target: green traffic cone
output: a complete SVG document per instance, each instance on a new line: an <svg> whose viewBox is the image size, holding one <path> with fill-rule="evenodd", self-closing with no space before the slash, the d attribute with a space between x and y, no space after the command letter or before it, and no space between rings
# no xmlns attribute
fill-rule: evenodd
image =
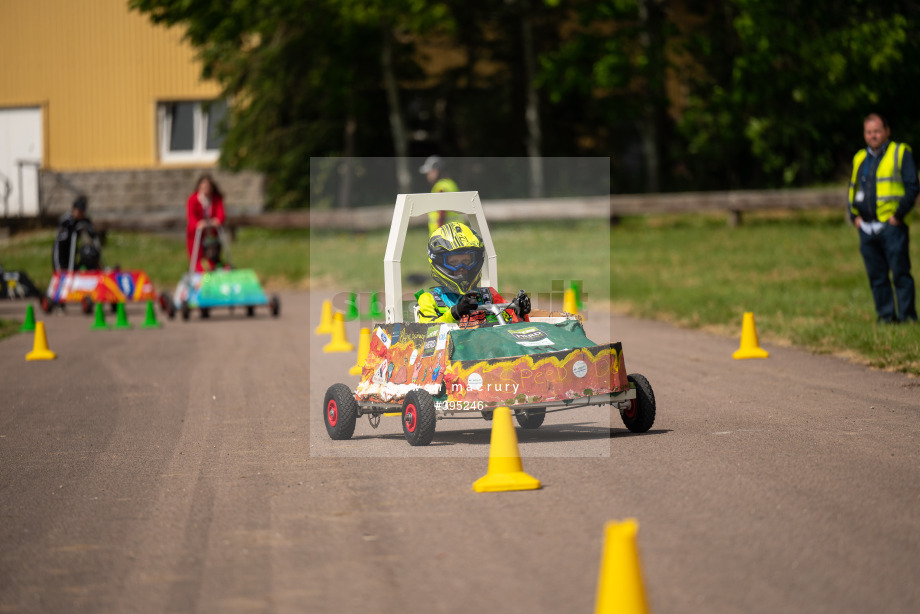
<svg viewBox="0 0 920 614"><path fill-rule="evenodd" d="M364 320L381 320L384 318L384 314L381 308L379 300L379 294L375 292L371 294L368 313L364 315Z"/></svg>
<svg viewBox="0 0 920 614"><path fill-rule="evenodd" d="M118 330L130 329L133 327L128 322L126 313L125 309L125 305L122 301L117 304L117 319L114 328Z"/></svg>
<svg viewBox="0 0 920 614"><path fill-rule="evenodd" d="M96 303L95 312L95 321L89 330L110 330L111 328L105 321L104 309L104 305L101 303Z"/></svg>
<svg viewBox="0 0 920 614"><path fill-rule="evenodd" d="M159 328L161 325L156 319L154 306L152 301L148 299L146 310L146 317L145 321L141 326L141 328L146 329L155 328Z"/></svg>
<svg viewBox="0 0 920 614"><path fill-rule="evenodd" d="M570 285L575 295L576 306L580 313L583 309L583 304L581 287L582 281L580 280L573 280Z"/></svg>
<svg viewBox="0 0 920 614"><path fill-rule="evenodd" d="M34 312L33 306L30 303L27 307L26 313L25 320L20 329L20 332L31 332L36 330Z"/></svg>
<svg viewBox="0 0 920 614"><path fill-rule="evenodd" d="M359 315L357 304L356 295L353 291L346 302L346 310L344 314L344 321L351 321L357 319Z"/></svg>

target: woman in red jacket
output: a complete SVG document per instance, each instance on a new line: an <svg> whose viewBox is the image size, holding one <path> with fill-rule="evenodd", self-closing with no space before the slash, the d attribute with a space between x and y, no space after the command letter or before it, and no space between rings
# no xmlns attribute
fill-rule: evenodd
<svg viewBox="0 0 920 614"><path fill-rule="evenodd" d="M209 174L203 174L198 179L195 192L190 195L187 202L187 250L191 262L193 254L196 230L200 228L221 226L225 220L225 212L222 192ZM203 268L201 262L203 249L199 246L195 270L201 272ZM203 243L204 237L199 240Z"/></svg>

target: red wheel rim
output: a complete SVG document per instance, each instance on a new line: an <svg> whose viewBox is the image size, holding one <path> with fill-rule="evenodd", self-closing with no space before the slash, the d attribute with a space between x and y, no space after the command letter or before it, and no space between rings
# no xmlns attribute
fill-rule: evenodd
<svg viewBox="0 0 920 614"><path fill-rule="evenodd" d="M333 427L336 426L337 420L337 406L335 400L330 400L327 406L327 418L329 425Z"/></svg>
<svg viewBox="0 0 920 614"><path fill-rule="evenodd" d="M417 413L416 408L413 404L409 404L406 408L404 412L404 421L406 429L409 433L414 432L417 424Z"/></svg>
<svg viewBox="0 0 920 614"><path fill-rule="evenodd" d="M631 400L629 406L623 413L624 417L628 419L632 419L636 417L637 411L637 400Z"/></svg>

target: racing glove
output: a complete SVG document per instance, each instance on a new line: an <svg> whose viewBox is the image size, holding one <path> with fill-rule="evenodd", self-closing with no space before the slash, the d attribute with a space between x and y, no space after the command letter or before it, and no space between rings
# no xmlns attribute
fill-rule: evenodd
<svg viewBox="0 0 920 614"><path fill-rule="evenodd" d="M453 307L451 307L451 314L455 320L460 320L463 316L468 314L477 309L478 305L478 296L476 292L470 292L463 295Z"/></svg>
<svg viewBox="0 0 920 614"><path fill-rule="evenodd" d="M531 309L531 301L528 295L522 291L517 298L519 308L518 313L519 317L523 317L530 313Z"/></svg>

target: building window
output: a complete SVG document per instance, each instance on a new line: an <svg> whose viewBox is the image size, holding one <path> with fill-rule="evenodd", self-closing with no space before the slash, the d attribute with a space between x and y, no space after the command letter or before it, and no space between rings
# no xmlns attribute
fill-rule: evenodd
<svg viewBox="0 0 920 614"><path fill-rule="evenodd" d="M221 125L227 110L225 101L220 100L215 101L191 101L163 102L158 105L158 124L160 157L162 162L212 162L217 160L223 137Z"/></svg>

